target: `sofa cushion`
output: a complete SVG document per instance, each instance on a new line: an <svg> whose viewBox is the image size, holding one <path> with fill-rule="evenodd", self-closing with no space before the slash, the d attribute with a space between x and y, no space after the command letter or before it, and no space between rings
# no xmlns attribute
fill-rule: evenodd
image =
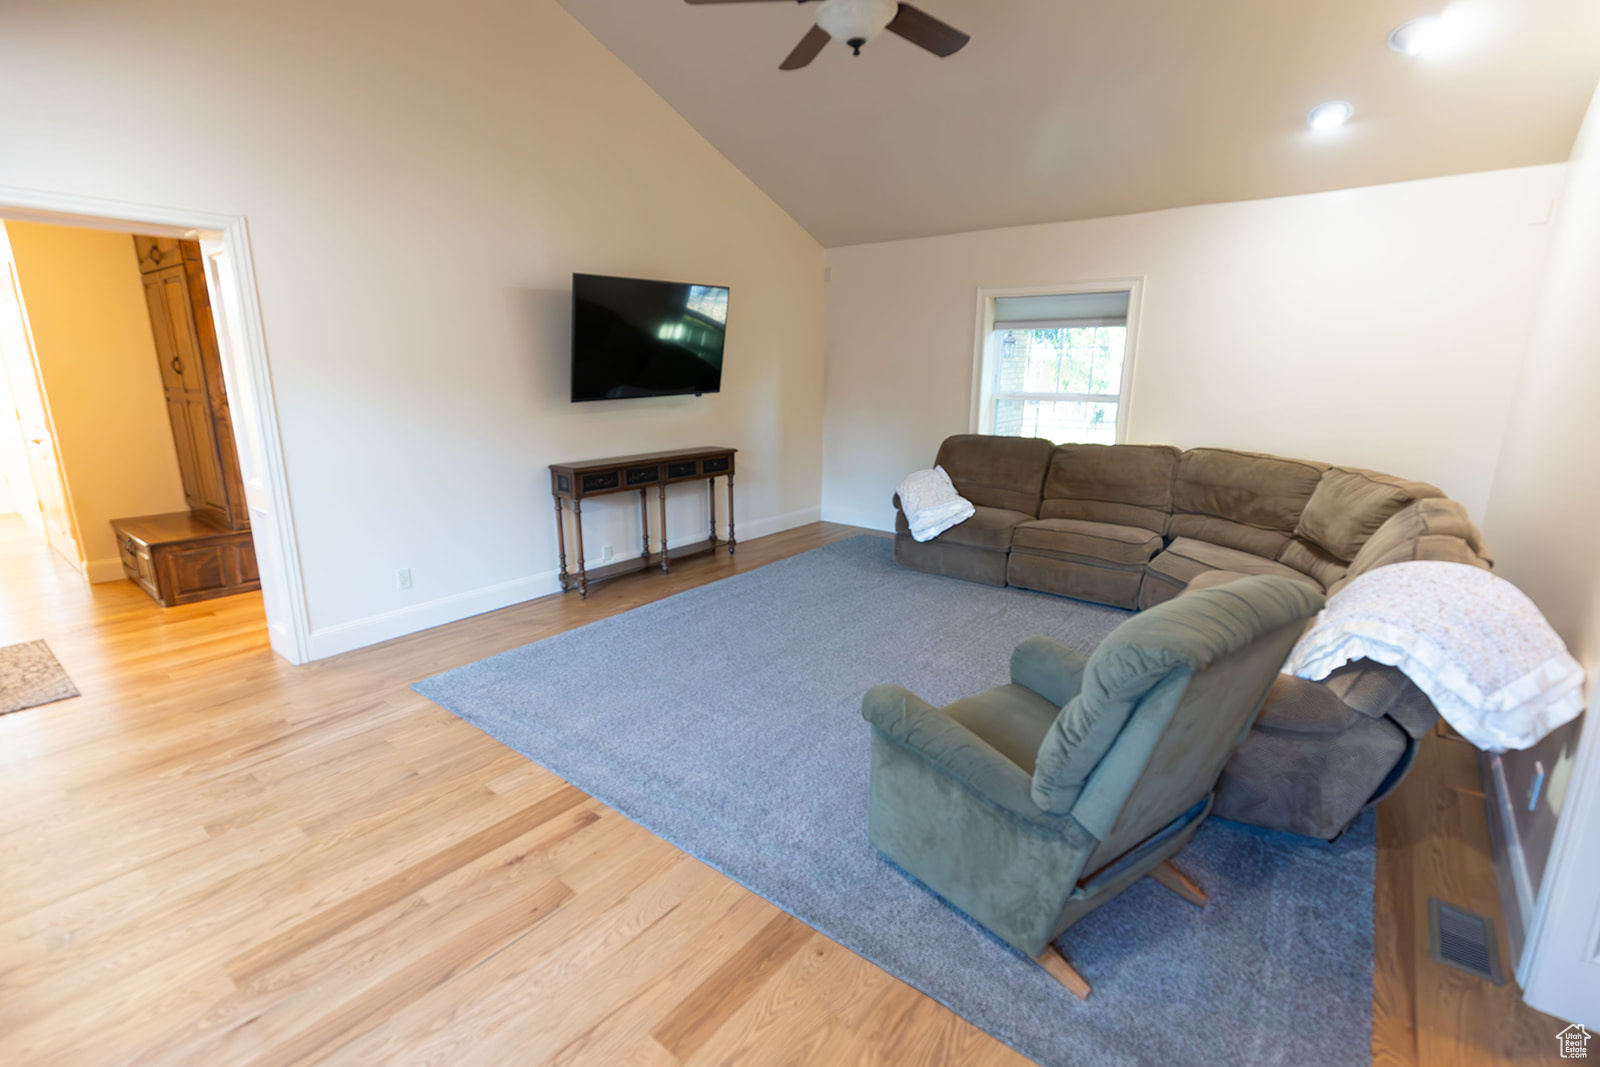
<svg viewBox="0 0 1600 1067"><path fill-rule="evenodd" d="M1300 517L1295 533L1299 537L1320 547L1336 558L1349 563L1365 543L1391 516L1416 499L1443 496L1438 489L1425 483L1404 480L1370 471L1335 467L1324 473Z"/></svg>
<svg viewBox="0 0 1600 1067"><path fill-rule="evenodd" d="M1061 518L1031 520L1018 526L1013 534L1012 549L1059 557L1098 560L1121 564L1136 565L1145 563L1161 550L1163 542L1159 533L1139 527Z"/></svg>
<svg viewBox="0 0 1600 1067"><path fill-rule="evenodd" d="M1396 512L1367 541L1351 562L1349 570L1329 590L1335 592L1362 574L1392 563L1416 560L1457 562L1488 569L1493 562L1479 532L1460 503L1443 497L1420 499Z"/></svg>
<svg viewBox="0 0 1600 1067"><path fill-rule="evenodd" d="M1136 609L1143 584L1147 576L1143 565L1120 565L1101 561L1091 562L1033 553L1027 550L1014 550L1006 558L1006 585L1075 598L1109 606Z"/></svg>
<svg viewBox="0 0 1600 1067"><path fill-rule="evenodd" d="M1321 593L1321 586L1315 579L1286 565L1240 550L1186 538L1178 538L1163 552L1149 562L1149 570L1176 583L1184 585L1205 572L1216 570L1235 572L1242 575L1275 575L1304 583Z"/></svg>
<svg viewBox="0 0 1600 1067"><path fill-rule="evenodd" d="M978 549L944 542L938 538L924 543L916 542L908 533L894 537L894 559L899 565L937 575L999 587L1007 586L1007 569L1009 554Z"/></svg>
<svg viewBox="0 0 1600 1067"><path fill-rule="evenodd" d="M1025 512L1027 518L1037 518L1044 478L1055 446L1046 439L974 435L956 435L946 439L939 449L935 464L945 469L959 493L977 506Z"/></svg>
<svg viewBox="0 0 1600 1067"><path fill-rule="evenodd" d="M1297 536L1286 543L1276 557L1278 561L1313 577L1326 589L1330 587L1347 573L1348 565L1345 561L1338 559L1320 547Z"/></svg>
<svg viewBox="0 0 1600 1067"><path fill-rule="evenodd" d="M1171 509L1173 476L1180 453L1171 446L1070 444L1057 447L1049 464L1039 516L1044 519L1074 519L1148 528L1158 533L1164 533Z"/></svg>
<svg viewBox="0 0 1600 1067"><path fill-rule="evenodd" d="M1201 448L1182 453L1175 473L1173 499L1174 513L1166 531L1170 536L1188 538L1232 547L1274 559L1297 527L1299 518L1326 470L1326 464L1223 449Z"/></svg>
<svg viewBox="0 0 1600 1067"><path fill-rule="evenodd" d="M943 532L929 543L951 544L1007 553L1011 548L1013 532L1021 523L1033 521L1033 517L1026 513L999 508L977 506L972 517ZM896 533L910 535L909 525L903 512L896 512Z"/></svg>
<svg viewBox="0 0 1600 1067"><path fill-rule="evenodd" d="M961 724L1029 774L1033 773L1040 744L1059 715L1061 708L1034 691L1018 684L1006 684L955 702L940 709L943 714Z"/></svg>

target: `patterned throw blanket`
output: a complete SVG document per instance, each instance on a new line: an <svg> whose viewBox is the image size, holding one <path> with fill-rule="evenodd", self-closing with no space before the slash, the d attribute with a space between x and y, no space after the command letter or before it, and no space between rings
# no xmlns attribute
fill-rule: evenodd
<svg viewBox="0 0 1600 1067"><path fill-rule="evenodd" d="M1583 711L1584 672L1532 601L1512 584L1483 569L1451 562L1415 561L1383 566L1358 578L1334 595L1292 652L1283 671L1319 681L1341 665L1364 657L1399 668L1429 697L1445 720L1470 742L1488 752L1527 748Z"/></svg>

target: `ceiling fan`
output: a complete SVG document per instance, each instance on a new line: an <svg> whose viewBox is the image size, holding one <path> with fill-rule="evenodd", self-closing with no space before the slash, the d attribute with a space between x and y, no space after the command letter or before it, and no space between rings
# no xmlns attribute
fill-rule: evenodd
<svg viewBox="0 0 1600 1067"><path fill-rule="evenodd" d="M779 67L783 70L794 70L808 65L832 38L849 46L859 56L861 47L885 29L941 57L950 56L970 41L968 36L908 3L897 3L893 0L821 0L816 15L815 24ZM692 5L717 3L756 2L760 0L685 0ZM799 4L818 0L798 0Z"/></svg>

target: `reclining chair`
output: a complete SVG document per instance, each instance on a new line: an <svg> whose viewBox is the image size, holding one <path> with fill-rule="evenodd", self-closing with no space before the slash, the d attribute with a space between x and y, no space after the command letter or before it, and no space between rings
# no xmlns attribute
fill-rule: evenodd
<svg viewBox="0 0 1600 1067"><path fill-rule="evenodd" d="M936 709L899 686L877 685L863 698L863 716L872 726L868 837L882 854L1057 978L1080 998L1091 988L1052 944L1072 924L1146 874L1198 905L1206 902L1205 893L1170 863L1208 816L1220 771L1245 735L1295 641L1324 601L1309 585L1274 576L1254 576L1160 604L1124 622L1088 658L1051 639L1035 636L1018 645L1011 658L1011 683Z"/></svg>

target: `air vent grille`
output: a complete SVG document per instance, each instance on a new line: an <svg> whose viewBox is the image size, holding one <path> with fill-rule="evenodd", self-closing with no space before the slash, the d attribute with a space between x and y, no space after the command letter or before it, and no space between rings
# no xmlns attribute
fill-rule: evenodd
<svg viewBox="0 0 1600 1067"><path fill-rule="evenodd" d="M1430 946L1433 959L1498 985L1503 983L1494 924L1488 917L1430 898L1429 903Z"/></svg>

